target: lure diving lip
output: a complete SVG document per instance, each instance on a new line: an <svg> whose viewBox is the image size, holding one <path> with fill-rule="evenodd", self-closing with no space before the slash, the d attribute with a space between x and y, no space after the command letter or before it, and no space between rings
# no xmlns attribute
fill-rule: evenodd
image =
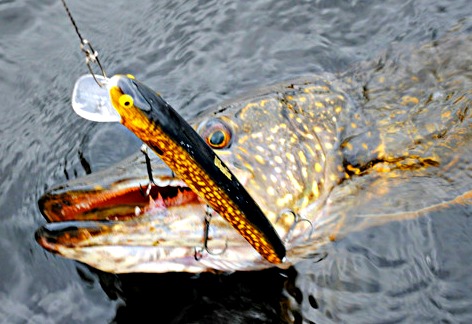
<svg viewBox="0 0 472 324"><path fill-rule="evenodd" d="M285 257L285 248L277 233L258 205L226 166L188 123L160 96L155 92L130 76L116 75L106 81L111 104L119 114L121 123L130 130L153 150L173 171L180 178L196 193L233 226L265 259L272 263L282 263ZM106 118L116 121L117 115L110 114Z"/></svg>
<svg viewBox="0 0 472 324"><path fill-rule="evenodd" d="M79 78L75 83L72 95L72 106L75 112L80 116L85 119L97 122L120 122L121 118L110 102L107 88L98 86L97 82L90 73ZM107 83L108 79L99 75L95 75L95 77L100 83L105 84Z"/></svg>

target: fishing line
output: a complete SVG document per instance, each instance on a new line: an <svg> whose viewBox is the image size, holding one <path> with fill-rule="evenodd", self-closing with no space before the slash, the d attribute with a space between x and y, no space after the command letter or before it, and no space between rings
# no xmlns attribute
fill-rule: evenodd
<svg viewBox="0 0 472 324"><path fill-rule="evenodd" d="M93 77L95 81L102 89L105 85L104 83L99 81L94 72L91 64L96 64L99 68L102 76L106 79L107 77L104 69L100 61L98 56L98 52L94 49L92 45L87 39L83 38L75 21L73 18L71 13L65 1L66 0L61 0L65 10L80 40L80 47L81 51L85 54L86 59L85 61L90 73Z"/></svg>

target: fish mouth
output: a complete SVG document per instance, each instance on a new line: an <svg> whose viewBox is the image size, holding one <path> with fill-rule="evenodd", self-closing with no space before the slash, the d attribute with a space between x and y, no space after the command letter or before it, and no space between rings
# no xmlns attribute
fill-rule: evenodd
<svg viewBox="0 0 472 324"><path fill-rule="evenodd" d="M159 273L166 272L179 272L230 271L241 268L239 261L243 255L252 255L252 259L265 262L236 231L222 217L210 210L212 220L208 240L208 244L212 251L224 251L229 244L231 248L223 256L206 254L203 258L197 258L197 252L202 251L205 219L209 212L200 198L157 159L153 159L153 174L154 180L147 194L149 180L144 159L141 154L108 169L66 183L51 189L38 200L38 207L48 223L40 227L35 234L36 241L46 250L57 255L82 262L101 270L114 273L147 272Z"/></svg>
<svg viewBox="0 0 472 324"><path fill-rule="evenodd" d="M101 237L112 232L116 224L129 224L134 226L145 223L150 221L151 216L162 218L171 213L175 214L191 207L196 211L201 208L202 203L199 197L179 179L172 177L172 172L167 170L163 165L159 165L158 173L154 178L152 184L145 174L145 170L138 176L131 174L112 177L110 173L118 168L113 167L104 171L78 179L73 180L53 188L40 197L38 204L40 211L48 223L36 231L36 239L42 247L54 253L60 253L62 247L74 248L82 246L88 241L91 246L90 238ZM94 244L100 244L97 240Z"/></svg>
<svg viewBox="0 0 472 324"><path fill-rule="evenodd" d="M170 208L181 205L200 202L198 196L179 179L164 179L151 183L143 177L142 179L127 179L105 187L88 185L78 186L64 185L53 189L44 194L38 201L39 208L43 216L50 222L81 221L112 221L120 220L124 221L138 217L156 200L165 208Z"/></svg>
<svg viewBox="0 0 472 324"><path fill-rule="evenodd" d="M39 244L45 249L55 253L60 252L60 248L65 247L73 248L82 245L86 241L93 237L103 236L113 231L113 227L117 224L137 224L149 221L150 215L163 217L170 213L189 211L189 207L193 207L195 213L201 208L201 202L197 195L180 180L175 180L159 181L143 186L145 179L126 179L110 186L90 188L90 185L75 187L67 185L52 189L41 197L38 202L39 209L49 223L40 228L36 233L36 238Z"/></svg>

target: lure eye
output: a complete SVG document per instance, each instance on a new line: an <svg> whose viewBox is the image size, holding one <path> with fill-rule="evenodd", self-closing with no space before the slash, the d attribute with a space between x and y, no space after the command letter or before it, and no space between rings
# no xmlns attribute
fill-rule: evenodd
<svg viewBox="0 0 472 324"><path fill-rule="evenodd" d="M220 120L216 119L210 121L205 124L202 131L200 132L202 137L209 146L215 149L222 149L227 148L230 146L232 138L232 134L231 130L228 125Z"/></svg>
<svg viewBox="0 0 472 324"><path fill-rule="evenodd" d="M130 95L124 94L119 97L119 103L123 108L127 108L132 106L133 104L133 99Z"/></svg>

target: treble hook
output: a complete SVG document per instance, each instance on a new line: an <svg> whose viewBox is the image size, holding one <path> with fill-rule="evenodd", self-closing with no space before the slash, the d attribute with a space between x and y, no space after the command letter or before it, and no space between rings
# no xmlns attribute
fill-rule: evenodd
<svg viewBox="0 0 472 324"><path fill-rule="evenodd" d="M311 221L305 218L302 218L300 215L289 209L285 209L287 210L282 210L280 214L276 217L275 223L276 223L281 219L283 215L285 215L289 214L293 216L294 220L293 224L292 224L287 233L285 240L285 242L289 242L291 238L291 236L296 226L303 221L308 222L311 228L307 239L310 239L314 231L314 227Z"/></svg>
<svg viewBox="0 0 472 324"><path fill-rule="evenodd" d="M209 254L215 256L223 254L227 249L228 245L227 239L225 242L225 246L224 249L218 252L212 252L208 246L209 232L209 230L212 216L211 213L211 208L207 204L206 209L204 221L204 234L203 247L195 247L195 251L194 256L196 261L199 261L203 256L203 251L205 251Z"/></svg>
<svg viewBox="0 0 472 324"><path fill-rule="evenodd" d="M140 149L140 150L143 154L145 156L147 172L149 180L149 182L145 192L141 185L139 185L141 194L145 197L149 196L151 189L153 184L156 185L153 178L152 172L151 161L149 157L147 149L149 148L144 144L143 143Z"/></svg>

